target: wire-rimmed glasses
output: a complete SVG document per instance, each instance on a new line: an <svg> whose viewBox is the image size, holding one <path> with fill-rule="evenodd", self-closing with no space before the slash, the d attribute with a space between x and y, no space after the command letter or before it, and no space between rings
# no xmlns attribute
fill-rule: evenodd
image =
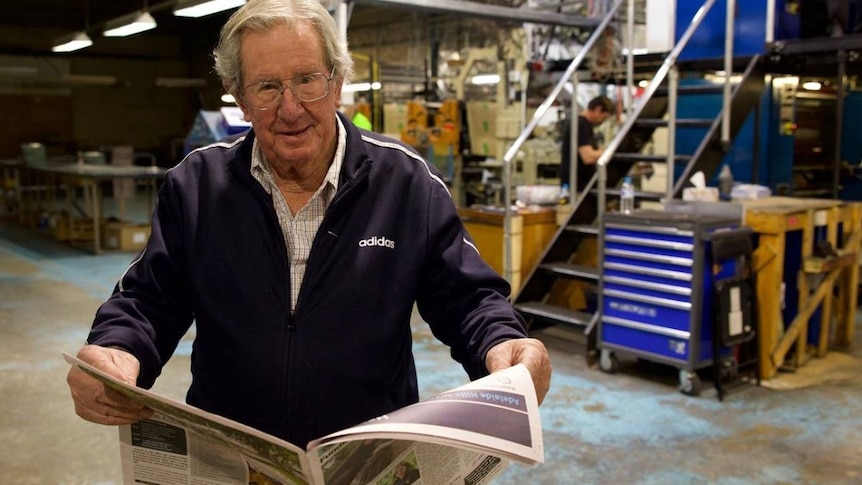
<svg viewBox="0 0 862 485"><path fill-rule="evenodd" d="M262 81L248 85L243 88L242 97L243 102L250 110L266 110L274 108L280 103L286 87L301 102L308 103L320 100L327 96L330 90L330 81L333 79L335 68L327 75L320 72L301 75L287 80L270 80Z"/></svg>

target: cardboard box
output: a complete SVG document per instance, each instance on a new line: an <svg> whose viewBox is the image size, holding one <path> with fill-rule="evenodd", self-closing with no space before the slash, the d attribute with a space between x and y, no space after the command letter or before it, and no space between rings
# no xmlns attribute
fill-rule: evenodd
<svg viewBox="0 0 862 485"><path fill-rule="evenodd" d="M496 126L497 112L495 103L473 101L467 103L467 121L470 140L471 153L475 155L483 155L493 157L497 156L497 147Z"/></svg>
<svg viewBox="0 0 862 485"><path fill-rule="evenodd" d="M393 103L384 103L384 133L391 134L395 134L394 137L399 139L401 131L407 128L408 115L406 106Z"/></svg>
<svg viewBox="0 0 862 485"><path fill-rule="evenodd" d="M139 224L123 221L112 221L107 223L103 226L101 246L105 249L114 249L122 251L137 251L143 248L146 244L149 237L151 228L146 224Z"/></svg>

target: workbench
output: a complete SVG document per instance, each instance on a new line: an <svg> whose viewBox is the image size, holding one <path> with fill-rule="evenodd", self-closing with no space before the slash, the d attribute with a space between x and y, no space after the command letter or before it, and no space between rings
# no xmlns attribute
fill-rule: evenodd
<svg viewBox="0 0 862 485"><path fill-rule="evenodd" d="M860 251L862 244L862 203L833 200L780 197L771 197L744 202L744 223L756 233L757 246L753 256L753 264L756 274L756 306L759 358L761 379L770 379L783 367L800 367L811 357L825 355L831 345L846 346L853 342L854 323L858 297ZM835 253L825 256L816 249L827 241Z"/></svg>
<svg viewBox="0 0 862 485"><path fill-rule="evenodd" d="M84 218L89 219L86 232L92 241L92 251L97 254L101 252L101 241L100 226L103 219L102 211L103 197L102 185L106 182L121 180L132 180L146 184L148 192L148 214L152 212L152 207L157 181L164 177L167 169L156 166L122 166L99 164L71 163L28 163L10 167L20 172L16 179L20 185L17 190L19 201L19 216L22 223L30 225L34 223L33 218L47 207L52 207L55 202L55 195L58 190L64 192L67 210L63 211L65 227L74 233L79 221L74 218L75 211L84 212ZM77 207L76 194L78 186L82 188L84 197L84 208ZM120 197L120 212L124 211L124 199ZM69 243L75 243L77 238L70 234Z"/></svg>

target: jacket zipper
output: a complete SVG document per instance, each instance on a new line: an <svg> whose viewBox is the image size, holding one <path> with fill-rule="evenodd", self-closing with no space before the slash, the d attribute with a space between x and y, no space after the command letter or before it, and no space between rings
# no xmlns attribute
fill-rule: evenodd
<svg viewBox="0 0 862 485"><path fill-rule="evenodd" d="M293 406L291 400L292 394L288 392L291 370L290 365L292 344L297 322L297 309L300 308L303 295L301 287L296 306L292 307L291 298L291 284L288 251L284 238L272 201L271 197L250 174L242 173L250 178L246 183L250 183L265 207L269 209L271 221L274 225L282 251L282 256L287 284L286 299L288 312L286 329L288 333L287 340L287 348L285 354L285 377L282 390L282 399L285 404L282 416L282 428L285 433L289 432L289 417ZM372 164L368 160L363 166L356 176L345 184L336 194L326 213L318 231L318 235L325 230L335 211L342 205L342 201L348 196L361 181L365 180ZM320 250L316 240L312 244L309 261L313 261L312 256ZM310 273L307 266L306 274Z"/></svg>
<svg viewBox="0 0 862 485"><path fill-rule="evenodd" d="M357 187L359 183L365 180L370 169L370 161L366 163L353 179L344 185L342 190L338 190L324 216L324 218L312 244L308 259L309 262L314 261L317 253L321 251L318 241L318 237L325 237L328 232L328 226L339 208L343 206L343 202L353 191ZM303 292L302 287L305 286L305 278L299 292L296 307L291 309L289 321L289 329L294 330L296 323L296 314L301 305L303 298ZM306 271L306 278L314 272L308 270L312 267L307 264Z"/></svg>

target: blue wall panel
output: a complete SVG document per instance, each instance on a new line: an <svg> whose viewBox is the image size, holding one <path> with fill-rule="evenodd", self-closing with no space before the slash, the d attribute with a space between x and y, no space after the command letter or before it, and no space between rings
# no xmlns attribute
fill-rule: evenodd
<svg viewBox="0 0 862 485"><path fill-rule="evenodd" d="M734 56L747 56L761 53L765 51L766 13L766 1L736 1L736 8L734 42ZM680 56L679 60L696 60L722 58L724 54L724 44L727 1L718 0L710 10ZM696 0L678 0L677 7L675 41L679 40L704 2Z"/></svg>

